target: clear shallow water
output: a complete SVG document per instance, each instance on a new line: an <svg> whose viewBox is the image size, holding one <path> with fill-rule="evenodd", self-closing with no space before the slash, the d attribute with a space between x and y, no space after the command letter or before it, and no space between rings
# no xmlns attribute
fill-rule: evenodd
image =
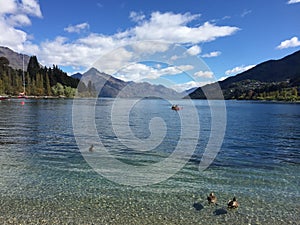
<svg viewBox="0 0 300 225"><path fill-rule="evenodd" d="M113 224L300 224L300 195L299 191L300 181L300 104L285 104L227 101L227 128L222 148L212 165L204 173L198 170L199 163L210 133L210 110L205 101L195 101L200 119L200 130L199 141L194 155L184 168L169 179L158 184L142 187L125 186L114 183L96 173L83 158L75 141L72 124L72 100L26 100L25 105L13 100L0 102L0 223L5 224L102 224L106 223ZM160 100L145 100L136 105L128 119L133 132L138 138L147 138L150 134L148 127L151 118L159 116L165 121L167 129L165 138L157 148L149 152L138 152L128 149L120 142L111 128L110 111L113 100L105 99L97 102L96 111L97 130L105 147L118 159L129 164L139 166L159 162L171 154L179 140L180 126L177 112L170 111L168 102ZM237 196L240 206L238 210L226 210L226 203L232 196ZM206 202L206 196L213 190L218 197L219 206L209 206ZM190 105L183 101L178 103L188 110ZM83 105L93 104L92 100L82 100ZM152 105L145 110L144 104Z"/></svg>

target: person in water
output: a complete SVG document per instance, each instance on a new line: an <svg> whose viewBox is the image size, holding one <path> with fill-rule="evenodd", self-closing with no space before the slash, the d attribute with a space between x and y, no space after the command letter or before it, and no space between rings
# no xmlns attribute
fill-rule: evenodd
<svg viewBox="0 0 300 225"><path fill-rule="evenodd" d="M213 192L211 192L207 198L209 204L213 204L217 205L217 198Z"/></svg>
<svg viewBox="0 0 300 225"><path fill-rule="evenodd" d="M93 152L94 150L93 151L94 145L92 144L89 149L89 152Z"/></svg>
<svg viewBox="0 0 300 225"><path fill-rule="evenodd" d="M229 200L227 206L228 204L228 208L234 209L232 208L238 208L239 204L237 201L236 197L235 197L231 200Z"/></svg>

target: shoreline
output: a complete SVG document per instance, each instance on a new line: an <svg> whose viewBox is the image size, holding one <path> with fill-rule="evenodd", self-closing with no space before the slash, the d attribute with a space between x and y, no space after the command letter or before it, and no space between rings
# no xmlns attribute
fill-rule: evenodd
<svg viewBox="0 0 300 225"><path fill-rule="evenodd" d="M84 97L77 97L55 96L28 96L20 98L21 97L16 96L0 95L0 101L3 101L13 99L87 99ZM235 101L242 102L242 101L246 102L269 103L296 104L300 104L300 100L293 101L275 100L269 100L243 99L223 99L225 101ZM223 100L221 99L209 99L210 101L214 100L218 101ZM208 100L206 99L189 99L192 100ZM133 99L131 98L121 98L124 99ZM97 97L100 98L108 98L106 97ZM182 99L178 99L181 100L185 100L184 98ZM115 98L110 98L113 99Z"/></svg>

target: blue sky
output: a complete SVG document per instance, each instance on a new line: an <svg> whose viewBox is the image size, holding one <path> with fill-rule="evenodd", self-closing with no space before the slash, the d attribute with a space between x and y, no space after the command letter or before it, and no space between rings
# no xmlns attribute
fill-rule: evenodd
<svg viewBox="0 0 300 225"><path fill-rule="evenodd" d="M125 80L147 80L156 83L160 80L167 80L171 81L169 85L179 90L201 85L239 73L269 59L279 59L300 49L300 0L186 0L145 1L113 0L68 0L62 1L54 0L48 1L26 0L0 0L0 45L8 47L18 52L30 55L36 55L42 64L48 66L57 65L70 74L85 71L96 63L101 64L99 70L113 74ZM184 50L174 50L174 45L180 45ZM173 60L163 60L165 54ZM155 59L158 63L148 62ZM191 76L188 81L184 76ZM143 59L147 62L138 61Z"/></svg>

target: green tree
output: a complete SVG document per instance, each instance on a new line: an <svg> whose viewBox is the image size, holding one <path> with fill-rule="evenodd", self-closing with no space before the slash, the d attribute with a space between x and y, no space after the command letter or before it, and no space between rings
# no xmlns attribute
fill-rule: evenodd
<svg viewBox="0 0 300 225"><path fill-rule="evenodd" d="M44 95L44 89L43 78L41 74L39 73L37 74L36 75L36 91L35 95L41 96Z"/></svg>
<svg viewBox="0 0 300 225"><path fill-rule="evenodd" d="M36 75L40 69L40 65L39 64L36 56L31 56L28 64L27 71L31 77L35 77Z"/></svg>
<svg viewBox="0 0 300 225"><path fill-rule="evenodd" d="M64 95L64 88L62 84L58 83L52 87L52 91L55 96L59 96Z"/></svg>
<svg viewBox="0 0 300 225"><path fill-rule="evenodd" d="M26 90L26 94L29 95L33 95L32 86L32 82L30 77L28 73L25 73L25 78Z"/></svg>
<svg viewBox="0 0 300 225"><path fill-rule="evenodd" d="M74 97L75 95L76 89L69 86L65 86L64 89L64 95L68 98Z"/></svg>
<svg viewBox="0 0 300 225"><path fill-rule="evenodd" d="M45 74L45 86L44 84L45 88L45 93L48 97L49 96L52 94L51 89L50 82L48 74Z"/></svg>
<svg viewBox="0 0 300 225"><path fill-rule="evenodd" d="M0 79L0 94L4 94L4 88L2 79Z"/></svg>
<svg viewBox="0 0 300 225"><path fill-rule="evenodd" d="M298 97L298 92L296 87L295 86L292 90L292 95Z"/></svg>
<svg viewBox="0 0 300 225"><path fill-rule="evenodd" d="M0 71L2 71L6 68L7 68L9 64L9 60L5 57L1 56L3 57L0 57Z"/></svg>

